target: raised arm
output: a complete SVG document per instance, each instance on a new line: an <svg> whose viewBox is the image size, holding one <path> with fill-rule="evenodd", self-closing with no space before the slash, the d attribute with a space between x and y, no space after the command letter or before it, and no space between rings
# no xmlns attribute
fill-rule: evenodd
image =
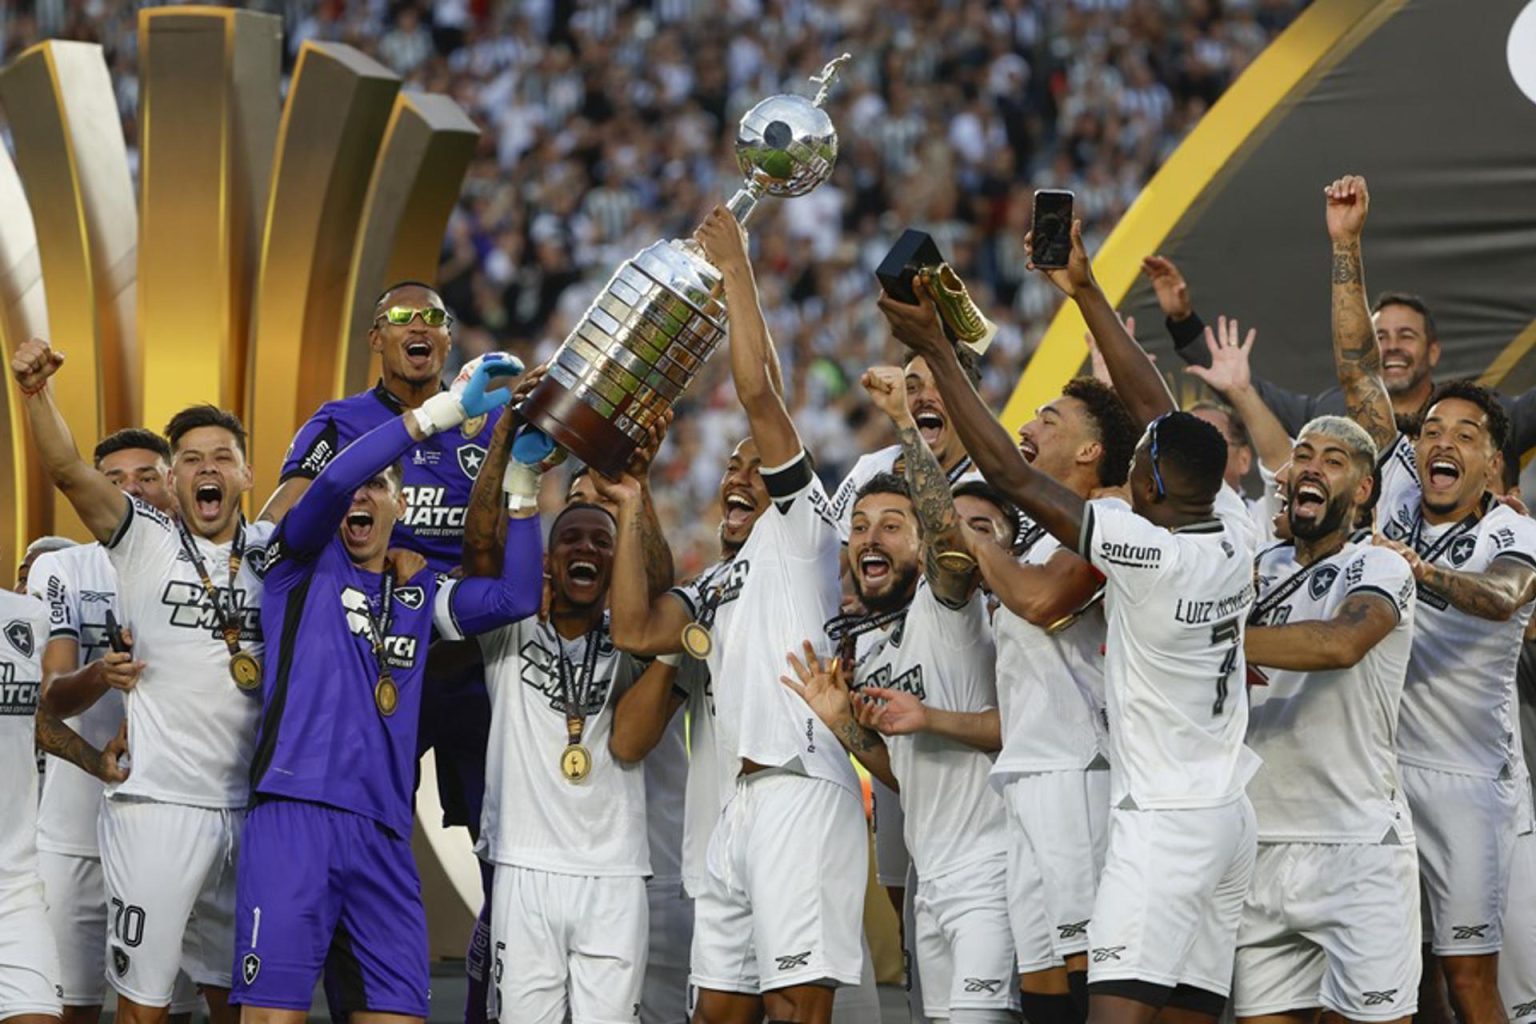
<svg viewBox="0 0 1536 1024"><path fill-rule="evenodd" d="M1261 464L1273 474L1290 459L1291 439L1284 427L1253 385L1250 360L1257 329L1249 328L1246 338L1242 338L1238 321L1220 315L1216 331L1205 327L1205 342L1209 355L1208 366L1190 365L1185 371L1224 396L1242 418Z"/></svg>
<svg viewBox="0 0 1536 1024"><path fill-rule="evenodd" d="M461 565L465 577L490 577L498 572L503 560L507 520L502 484L509 460L512 432L520 418L510 409L499 420L493 431L486 455L472 489L465 515Z"/></svg>
<svg viewBox="0 0 1536 1024"><path fill-rule="evenodd" d="M99 542L107 543L127 516L129 499L121 490L80 456L71 433L53 399L51 380L64 361L64 354L51 349L47 341L34 338L20 346L11 361L12 373L23 396L22 402L36 453L49 477L70 502L86 527Z"/></svg>
<svg viewBox="0 0 1536 1024"><path fill-rule="evenodd" d="M1347 413L1368 432L1384 453L1397 437L1393 406L1382 375L1382 358L1375 334L1364 286L1361 238L1370 200L1364 177L1344 176L1325 188L1327 226L1332 248L1331 295L1331 319L1334 357L1338 378L1345 394Z"/></svg>
<svg viewBox="0 0 1536 1024"><path fill-rule="evenodd" d="M493 577L467 577L453 582L448 597L448 608L453 625L459 634L468 637L488 632L538 613L543 595L543 553L540 523L536 515L508 519L503 558L499 574Z"/></svg>
<svg viewBox="0 0 1536 1024"><path fill-rule="evenodd" d="M906 478L922 534L924 574L936 597L948 607L959 607L969 599L979 582L974 561L970 556L947 476L919 432L907 404L905 376L900 367L874 367L864 374L861 382L877 407L891 419L902 447ZM945 563L953 560L942 557L954 553L964 554L962 569L946 568Z"/></svg>
<svg viewBox="0 0 1536 1024"><path fill-rule="evenodd" d="M918 286L919 305L906 304L883 293L878 304L897 340L925 357L950 418L966 450L987 481L1011 501L1020 506L1061 541L1075 549L1080 536L1085 502L1081 497L1030 466L1018 450L1006 429L993 417L968 379L926 293Z"/></svg>
<svg viewBox="0 0 1536 1024"><path fill-rule="evenodd" d="M1395 628L1399 619L1399 612L1391 599L1383 594L1358 592L1347 597L1332 619L1295 622L1276 626L1249 626L1245 631L1244 650L1248 662L1255 665L1293 671L1321 671L1350 668L1356 664Z"/></svg>
<svg viewBox="0 0 1536 1024"><path fill-rule="evenodd" d="M725 299L730 312L729 341L731 373L737 396L747 415L749 428L765 467L782 467L797 458L803 447L783 399L776 354L759 305L756 284L747 254L745 231L725 206L715 206L695 235L707 258L723 274Z"/></svg>
<svg viewBox="0 0 1536 1024"><path fill-rule="evenodd" d="M1074 220L1071 230L1072 249L1066 268L1038 268L1052 284L1077 305L1098 347L1111 377L1113 385L1138 425L1144 426L1159 416L1178 408L1165 382L1146 353L1125 328L1093 276L1090 262L1081 237L1081 220ZM1025 245L1029 247L1031 236L1026 234Z"/></svg>
<svg viewBox="0 0 1536 1024"><path fill-rule="evenodd" d="M638 481L626 474L615 482L594 475L593 481L600 495L617 505L617 533L609 593L612 635L615 647L644 657L681 652L681 632L691 618L685 603L669 593L653 594L647 570L647 545L667 545L658 527L654 533L648 533L641 487ZM668 548L667 561L672 560Z"/></svg>
<svg viewBox="0 0 1536 1024"><path fill-rule="evenodd" d="M677 655L653 660L640 677L619 699L615 707L609 742L610 753L620 762L633 763L643 760L661 740L672 717L684 702L686 695L676 687Z"/></svg>

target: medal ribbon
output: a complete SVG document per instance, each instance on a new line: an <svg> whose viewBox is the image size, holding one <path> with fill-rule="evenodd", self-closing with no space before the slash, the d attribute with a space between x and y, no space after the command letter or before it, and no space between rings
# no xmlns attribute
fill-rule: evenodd
<svg viewBox="0 0 1536 1024"><path fill-rule="evenodd" d="M393 618L392 601L395 585L395 579L392 567L387 562L381 575L379 602L380 611L377 617L365 611L365 617L368 623L370 644L377 664L380 682L393 677L388 666L384 641L387 636Z"/></svg>
<svg viewBox="0 0 1536 1024"><path fill-rule="evenodd" d="M235 581L242 563L244 551L244 520L242 515L231 543L228 565L229 577L229 607L220 599L206 567L184 522L178 516L176 520L179 539L184 552L196 571L209 606L214 614L228 651L232 657L240 653L241 622L232 609Z"/></svg>
<svg viewBox="0 0 1536 1024"><path fill-rule="evenodd" d="M580 671L573 683L567 664L565 642L554 626L549 626L557 644L557 666L570 745L576 745L581 742L586 714L585 707L594 679L601 638L601 630L593 630L587 634L587 646L583 655Z"/></svg>
<svg viewBox="0 0 1536 1024"><path fill-rule="evenodd" d="M701 602L695 621L706 630L712 627L719 606L722 602L725 588L724 582L716 583L716 577L728 573L732 562L726 561L719 564L701 586Z"/></svg>
<svg viewBox="0 0 1536 1024"><path fill-rule="evenodd" d="M1422 509L1417 512L1415 523L1408 541L1409 546L1418 553L1424 562L1431 563L1449 548L1454 541L1474 528L1480 520L1486 509L1489 500L1486 495L1481 506L1456 524L1426 551L1421 547L1424 524Z"/></svg>
<svg viewBox="0 0 1536 1024"><path fill-rule="evenodd" d="M857 667L856 650L856 640L860 636L893 623L903 621L908 611L907 606L899 609L873 615L840 615L828 621L824 626L824 631L837 649L839 656L847 666L851 677Z"/></svg>
<svg viewBox="0 0 1536 1024"><path fill-rule="evenodd" d="M1261 625L1262 618L1285 601L1301 587L1317 568L1322 566L1329 558L1322 558L1301 568L1283 581L1253 606L1247 621L1248 625Z"/></svg>

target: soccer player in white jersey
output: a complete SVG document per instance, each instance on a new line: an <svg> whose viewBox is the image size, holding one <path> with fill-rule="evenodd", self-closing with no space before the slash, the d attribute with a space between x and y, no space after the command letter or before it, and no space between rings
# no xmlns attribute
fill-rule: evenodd
<svg viewBox="0 0 1536 1024"><path fill-rule="evenodd" d="M1177 412L1160 375L1119 322L1091 272L1076 222L1069 267L1047 272L1053 283L1076 302L1101 349L1118 393L1137 422L1151 421L1135 453L1128 480L1132 508L1107 500L1088 501L1030 466L966 381L926 297L916 307L884 296L880 302L897 338L926 356L961 439L989 483L1107 577L1106 703L1111 767L1108 851L1088 930L1091 1024L1147 1024L1166 1006L1212 1021L1223 1009L1230 986L1234 939L1255 856L1255 822L1244 790L1258 760L1242 743L1247 721L1241 634L1252 599L1252 533L1242 501L1222 483L1227 446L1218 431L1190 414Z"/></svg>
<svg viewBox="0 0 1536 1024"><path fill-rule="evenodd" d="M533 616L480 637L493 709L478 854L495 867L490 916L494 995L491 1017L530 1024L638 1020L649 935L645 878L650 874L643 760L662 736L661 719L633 700L621 710L620 698L630 693L653 708L669 705L676 666L659 659L642 672L635 659L613 647L605 608L614 551L615 518L597 503L569 502L552 524L545 563L551 592L547 622ZM464 530L468 558L497 534L501 503L492 497L506 472L509 444L493 444L471 497ZM640 486L626 477L638 506Z"/></svg>
<svg viewBox="0 0 1536 1024"><path fill-rule="evenodd" d="M1035 1024L1079 1023L1087 1014L1088 930L1107 841L1109 789L1103 667L1106 624L1101 601L1102 576L1040 526L1031 524L1018 545L1019 556L978 544L977 557L987 585L1002 603L994 618L1003 744L992 773L1008 808L1010 907L1024 1013ZM1073 380L1019 430L1020 451L1036 471L1049 475L1087 501L1124 485L1140 430L1110 386L1091 377Z"/></svg>
<svg viewBox="0 0 1536 1024"><path fill-rule="evenodd" d="M1267 684L1252 689L1248 742L1264 762L1248 786L1259 826L1259 851L1238 940L1234 1003L1239 1020L1302 1016L1322 1007L1352 1021L1406 1021L1417 1009L1420 923L1418 867L1412 822L1399 779L1396 748L1398 712L1413 634L1415 584L1407 562L1391 550L1352 538L1359 510L1370 500L1377 449L1370 437L1353 420L1324 415L1303 426L1290 458L1288 519L1293 540L1262 551L1256 564L1258 594L1244 645L1249 663L1269 670Z"/></svg>
<svg viewBox="0 0 1536 1024"><path fill-rule="evenodd" d="M181 515L173 518L125 494L107 477L82 459L52 398L50 380L64 360L44 341L31 339L11 359L36 448L47 472L109 554L118 580L118 605L134 639L134 656L145 667L124 698L133 771L127 781L109 787L98 827L102 864L111 914L107 977L119 994L117 1019L125 1024L161 1024L166 1017L179 969L202 989L215 1024L235 1019L227 1001L232 969L236 854L249 790L249 768L259 704L251 682L259 684L261 571L272 523L245 524L239 501L251 484L243 427L233 415L200 405L178 412L165 431L173 452L169 481Z"/></svg>
<svg viewBox="0 0 1536 1024"><path fill-rule="evenodd" d="M39 557L29 580L29 591L49 608L49 633L43 653L43 705L96 746L109 744L125 721L121 692L134 684L140 670L131 652L112 652L106 633L106 613L115 610L116 578L105 549L98 543L75 546ZM106 988L105 956L108 914L96 827L103 789L98 777L62 763L46 772L38 814L38 863L49 911L49 921L59 950L64 1024L96 1024ZM93 465L124 492L168 515L174 506L166 486L171 448L157 433L130 427L103 438L93 451ZM195 1009L196 994L182 976L172 1006L172 1017Z"/></svg>
<svg viewBox="0 0 1536 1024"><path fill-rule="evenodd" d="M857 778L846 754L812 710L777 680L783 651L818 633L838 609L838 536L827 500L784 404L777 357L761 315L742 228L725 207L715 207L696 234L709 260L722 271L731 310L730 358L734 387L747 415L752 438L736 448L725 486L727 534L750 533L734 556L711 571L692 588L702 603L676 591L651 602L631 572L617 572L611 597L616 642L640 655L680 651L686 626L691 648L707 659L714 684L719 748L732 753L736 791L710 841L709 872L696 902L692 982L700 990L694 1020L709 1024L760 1019L826 1023L836 986L858 984L864 963L861 939L867 841Z"/></svg>
<svg viewBox="0 0 1536 1024"><path fill-rule="evenodd" d="M904 477L882 472L864 483L855 497L848 555L864 616L835 620L839 657L825 665L807 642L804 663L791 651L790 662L796 676L783 681L808 701L846 748L901 796L907 844L916 866L915 934L909 937L924 995L923 1014L936 1021L1011 1022L1014 961L1010 940L1005 885L1006 843L1002 802L987 780L1001 739L996 709L995 656L985 603L961 521L977 523L994 544L1011 542L1018 521L997 497L951 496L949 481L921 437L904 400L900 369L880 366L863 379L876 405L894 421L903 449ZM850 685L858 691L872 730L857 721L847 693Z"/></svg>
<svg viewBox="0 0 1536 1024"><path fill-rule="evenodd" d="M97 750L38 702L42 679L41 656L48 632L48 613L43 603L30 596L0 591L0 777L5 781L0 787L0 1021L9 1024L43 1024L60 1020L61 997L56 949L46 915L43 887L36 863L37 774L34 750L41 749L106 782L120 782L127 774L117 761L125 748L121 741L113 739L104 750Z"/></svg>
<svg viewBox="0 0 1536 1024"><path fill-rule="evenodd" d="M1520 645L1536 586L1536 523L1505 505L1492 503L1488 490L1499 482L1509 419L1492 393L1468 381L1443 384L1432 395L1416 442L1398 434L1382 373L1382 359L1366 303L1360 241L1370 199L1364 178L1347 175L1326 188L1326 222L1332 246L1333 353L1349 412L1385 453L1376 525L1385 542L1407 560L1419 585L1414 640L1401 708L1397 750L1417 838L1428 944L1440 963L1452 1004L1464 1024L1500 1024L1507 1018L1496 986L1502 923L1520 803L1516 763L1521 754L1514 685Z"/></svg>

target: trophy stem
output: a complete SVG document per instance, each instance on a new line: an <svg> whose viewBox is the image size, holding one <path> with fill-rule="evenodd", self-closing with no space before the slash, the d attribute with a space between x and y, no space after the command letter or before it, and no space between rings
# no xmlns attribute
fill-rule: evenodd
<svg viewBox="0 0 1536 1024"><path fill-rule="evenodd" d="M727 203L727 209L744 228L757 206L759 199L765 194L763 189L755 182L749 182L736 192Z"/></svg>

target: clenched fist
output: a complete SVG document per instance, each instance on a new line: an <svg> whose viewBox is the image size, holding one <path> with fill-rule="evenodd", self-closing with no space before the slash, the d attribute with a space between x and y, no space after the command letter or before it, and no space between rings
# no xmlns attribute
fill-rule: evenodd
<svg viewBox="0 0 1536 1024"><path fill-rule="evenodd" d="M20 388L25 394L34 395L42 391L50 377L57 371L64 361L64 355L53 350L46 340L34 338L21 345L13 356L11 363L12 372Z"/></svg>

